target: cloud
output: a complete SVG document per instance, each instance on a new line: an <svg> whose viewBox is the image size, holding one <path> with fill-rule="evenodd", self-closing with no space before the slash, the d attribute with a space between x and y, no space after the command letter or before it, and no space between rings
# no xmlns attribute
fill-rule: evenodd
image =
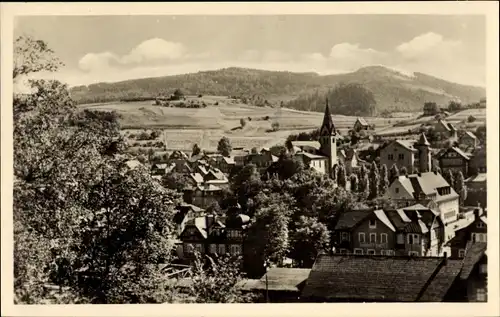
<svg viewBox="0 0 500 317"><path fill-rule="evenodd" d="M401 44L396 47L396 51L400 53L403 57L411 59L416 58L423 56L442 54L452 53L454 49L458 48L462 43L459 41L445 40L442 35L431 32L429 32L418 36L407 42Z"/></svg>
<svg viewBox="0 0 500 317"><path fill-rule="evenodd" d="M136 64L134 65L163 61L169 61L181 59L187 56L185 47L183 44L175 42L171 42L158 38L154 38L145 41L139 44L135 47L127 54L123 56L119 56L113 52L88 53L79 60L79 68L85 71L93 71L100 70L104 68L109 68L113 66L126 66L130 64Z"/></svg>
<svg viewBox="0 0 500 317"><path fill-rule="evenodd" d="M132 63L140 63L148 61L165 60L172 60L179 59L185 56L186 50L183 44L175 42L171 42L158 38L152 38L154 39L147 40L141 43L133 49L132 49L130 53L126 55L121 58L121 62L125 64Z"/></svg>

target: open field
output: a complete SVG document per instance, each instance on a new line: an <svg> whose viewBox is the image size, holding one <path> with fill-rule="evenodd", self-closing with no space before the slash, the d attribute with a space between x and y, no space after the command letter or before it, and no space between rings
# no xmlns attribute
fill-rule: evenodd
<svg viewBox="0 0 500 317"><path fill-rule="evenodd" d="M161 149L169 151L176 150L190 150L194 144L198 144L202 149L215 150L218 142L222 136L226 136L231 140L233 148L271 147L276 144L283 144L288 135L312 130L320 127L323 119L323 113L302 111L284 108L260 107L250 106L242 103L237 100L221 96L204 96L200 97L188 97L187 101L194 100L205 103L207 108L185 108L165 107L153 105L153 101L107 103L103 104L80 105L79 108L111 111L114 110L120 114L122 127L124 135L137 134L145 130L159 129L163 131L160 137L155 140L129 140L130 146L148 148L148 142L163 142ZM367 123L375 125L375 132L380 134L404 132L435 119L431 117L418 118L418 114L412 113L393 113L393 118L365 117ZM453 122L466 121L469 115L476 116L478 125L485 120L485 109L471 109L450 116L447 120ZM351 128L356 120L355 116L334 115L333 120L338 130L344 134ZM276 122L280 125L278 131L272 131L272 122ZM240 121L243 117L246 122L245 126L241 127ZM401 126L393 127L398 121Z"/></svg>

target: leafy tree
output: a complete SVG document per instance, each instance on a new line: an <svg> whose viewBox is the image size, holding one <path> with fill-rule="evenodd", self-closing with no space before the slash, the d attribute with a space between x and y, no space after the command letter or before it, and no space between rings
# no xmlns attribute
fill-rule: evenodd
<svg viewBox="0 0 500 317"><path fill-rule="evenodd" d="M168 262L171 249L169 238L172 227L171 219L178 195L163 188L141 167L130 171L119 155L126 148L120 134L116 114L90 111L77 112L66 86L56 81L30 80L31 91L28 95L14 94L14 178L13 203L15 254L14 272L16 303L39 303L49 300L69 302L110 303L130 303L163 301L164 290L156 289L158 268L153 263ZM54 70L58 62L52 62L51 52L43 41L21 40L15 43L16 60L14 78L43 70ZM66 296L54 299L42 289L46 282L66 288Z"/></svg>
<svg viewBox="0 0 500 317"><path fill-rule="evenodd" d="M272 123L271 128L272 126L272 131L274 131L274 132L279 130L280 126L279 122L276 121Z"/></svg>
<svg viewBox="0 0 500 317"><path fill-rule="evenodd" d="M201 149L196 142L193 146L192 151L192 156L196 156L200 154L201 153Z"/></svg>
<svg viewBox="0 0 500 317"><path fill-rule="evenodd" d="M465 200L467 199L467 186L466 188L464 177L462 172L458 171L456 174L455 180L453 186L455 190L460 197L460 205L463 205Z"/></svg>
<svg viewBox="0 0 500 317"><path fill-rule="evenodd" d="M450 101L448 106L448 110L454 112L454 111L458 111L462 109L462 106L460 102L452 101Z"/></svg>
<svg viewBox="0 0 500 317"><path fill-rule="evenodd" d="M467 119L467 122L471 123L476 121L477 120L474 116L470 115Z"/></svg>
<svg viewBox="0 0 500 317"><path fill-rule="evenodd" d="M232 150L232 147L230 141L227 137L223 137L218 141L217 151L226 157L229 157Z"/></svg>
<svg viewBox="0 0 500 317"><path fill-rule="evenodd" d="M387 165L383 164L381 167L380 172L380 193L383 195L387 191L389 184L388 172Z"/></svg>
<svg viewBox="0 0 500 317"><path fill-rule="evenodd" d="M199 253L195 253L196 255L190 286L188 292L190 299L186 302L203 303L246 303L253 302L255 297L251 294L246 294L242 292L239 283L242 279L239 260L227 255L214 257L206 256L202 257Z"/></svg>
<svg viewBox="0 0 500 317"><path fill-rule="evenodd" d="M298 160L289 153L284 152L280 156L276 165L276 172L278 176L282 179L287 179L291 177L297 173L301 172L304 168L302 161Z"/></svg>
<svg viewBox="0 0 500 317"><path fill-rule="evenodd" d="M482 126L480 126L477 128L475 133L478 138L482 144L486 144L487 135L486 130L486 126L484 125Z"/></svg>
<svg viewBox="0 0 500 317"><path fill-rule="evenodd" d="M184 94L180 89L176 89L173 94L173 98L171 99L176 100L180 100L184 98Z"/></svg>
<svg viewBox="0 0 500 317"><path fill-rule="evenodd" d="M407 171L406 167L403 166L400 171L400 175L406 176L408 175L408 171Z"/></svg>
<svg viewBox="0 0 500 317"><path fill-rule="evenodd" d="M424 111L432 115L435 115L439 113L439 109L438 105L434 102L425 102L424 105Z"/></svg>
<svg viewBox="0 0 500 317"><path fill-rule="evenodd" d="M161 181L162 185L166 188L172 190L174 190L178 192L182 192L189 183L189 181L188 177L184 174L173 171L162 176Z"/></svg>
<svg viewBox="0 0 500 317"><path fill-rule="evenodd" d="M327 226L320 222L316 218L301 216L295 224L295 229L291 235L290 238L291 251L290 256L299 263L299 267L303 267L307 268L311 267L319 253L323 251L328 251L329 248L330 236Z"/></svg>
<svg viewBox="0 0 500 317"><path fill-rule="evenodd" d="M243 118L240 119L240 124L242 128L245 127L246 123L247 123L245 119Z"/></svg>

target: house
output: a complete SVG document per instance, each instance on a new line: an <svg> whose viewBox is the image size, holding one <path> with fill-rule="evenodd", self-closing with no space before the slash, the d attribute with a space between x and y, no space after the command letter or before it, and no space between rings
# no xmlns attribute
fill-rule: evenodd
<svg viewBox="0 0 500 317"><path fill-rule="evenodd" d="M350 148L348 149L343 149L339 151L338 152L338 157L339 163L340 163L345 167L347 175L349 175L353 173L358 171L361 167L363 165L369 164L368 163L360 158L356 149L352 149Z"/></svg>
<svg viewBox="0 0 500 317"><path fill-rule="evenodd" d="M192 188L186 189L185 192L186 193L185 198L186 202L193 204L202 208L206 209L215 203L219 204L223 196L223 191L221 187L215 185L209 184L202 184Z"/></svg>
<svg viewBox="0 0 500 317"><path fill-rule="evenodd" d="M179 253L183 259L189 261L195 259L195 250L202 255L206 254L211 255L217 254L221 255L226 254L230 254L236 256L241 256L243 252L244 239L250 219L247 215L239 214L229 217L220 217L212 214L194 218L189 220L186 224L184 229L180 236L182 243Z"/></svg>
<svg viewBox="0 0 500 317"><path fill-rule="evenodd" d="M140 161L136 160L127 160L126 159L125 164L128 168L133 170L134 169L138 168L142 166L144 166Z"/></svg>
<svg viewBox="0 0 500 317"><path fill-rule="evenodd" d="M459 144L469 147L476 148L478 145L478 139L472 132L468 131L458 140Z"/></svg>
<svg viewBox="0 0 500 317"><path fill-rule="evenodd" d="M241 286L242 290L260 293L262 299L266 299L266 291L269 302L276 303L288 303L299 302L300 296L311 269L301 268L284 268L272 267L259 279L249 279L244 281Z"/></svg>
<svg viewBox="0 0 500 317"><path fill-rule="evenodd" d="M459 277L459 281L457 283L456 288L460 290L461 297L457 298L457 301L472 302L487 302L487 243L483 242L473 243L469 240L463 260L463 267Z"/></svg>
<svg viewBox="0 0 500 317"><path fill-rule="evenodd" d="M462 260L451 260L446 257L431 257L348 255L320 255L313 266L303 289L301 299L307 302L439 302L452 300L456 297L457 288L456 283L462 268Z"/></svg>
<svg viewBox="0 0 500 317"><path fill-rule="evenodd" d="M271 153L268 149L263 149L258 153L252 153L248 155L247 155L245 164L253 164L261 171L266 169L273 164L273 163L278 161L278 157L277 157Z"/></svg>
<svg viewBox="0 0 500 317"><path fill-rule="evenodd" d="M438 119L437 123L434 125L434 129L435 133L439 135L442 139L455 138L456 140L457 136L457 131L455 127L450 123L443 119Z"/></svg>
<svg viewBox="0 0 500 317"><path fill-rule="evenodd" d="M479 173L486 173L487 169L486 158L486 147L482 146L484 147L477 148L468 156L471 156L470 165L470 174L473 175Z"/></svg>
<svg viewBox="0 0 500 317"><path fill-rule="evenodd" d="M355 122L353 126L353 130L357 132L361 131L362 130L368 130L370 126L369 125L365 120L366 119L362 118L358 117Z"/></svg>
<svg viewBox="0 0 500 317"><path fill-rule="evenodd" d="M401 170L404 166L410 174L416 167L421 172L429 172L432 168L432 162L430 145L424 133L422 133L418 141L410 140L394 140L381 148L380 151L380 165L384 164L389 167L395 164Z"/></svg>
<svg viewBox="0 0 500 317"><path fill-rule="evenodd" d="M418 203L430 207L439 211L440 217L445 227L445 242L452 238L453 232L450 225L458 219L459 211L459 196L454 190L440 174L436 172L427 172L404 176L400 176L393 181L386 192L386 196L400 205L405 205L410 206Z"/></svg>
<svg viewBox="0 0 500 317"><path fill-rule="evenodd" d="M443 253L444 233L444 226L437 212L421 205L416 205L394 210L355 210L342 213L335 225L333 236L333 243L336 253L345 254L392 255L437 256Z"/></svg>
<svg viewBox="0 0 500 317"><path fill-rule="evenodd" d="M178 235L182 233L188 220L196 217L200 217L204 213L204 209L203 209L191 204L183 203L176 207L177 211L174 215L174 222L176 226L176 230Z"/></svg>
<svg viewBox="0 0 500 317"><path fill-rule="evenodd" d="M296 158L304 163L304 165L309 167L313 169L322 174L326 174L328 170L328 158L324 156L320 155L312 154L308 152L299 152L295 154L295 158Z"/></svg>
<svg viewBox="0 0 500 317"><path fill-rule="evenodd" d="M465 183L468 189L477 190L486 190L487 180L487 173L479 173L470 177L465 180Z"/></svg>
<svg viewBox="0 0 500 317"><path fill-rule="evenodd" d="M169 169L169 165L165 163L155 163L157 164L153 164L151 168L151 174L154 175L165 175L167 172L168 167Z"/></svg>
<svg viewBox="0 0 500 317"><path fill-rule="evenodd" d="M481 208L477 208L474 212L474 218L466 226L462 227L455 231L455 236L447 244L451 250L451 258L464 259L467 249L469 243L487 243L487 220L486 216L482 214Z"/></svg>
<svg viewBox="0 0 500 317"><path fill-rule="evenodd" d="M449 170L455 173L461 171L465 177L469 174L469 166L470 156L459 148L457 147L451 147L441 152L438 158L440 168L443 174Z"/></svg>

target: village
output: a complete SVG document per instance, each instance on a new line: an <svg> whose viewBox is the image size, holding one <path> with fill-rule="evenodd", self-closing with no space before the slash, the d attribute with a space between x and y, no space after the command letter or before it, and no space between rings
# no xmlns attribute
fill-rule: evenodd
<svg viewBox="0 0 500 317"><path fill-rule="evenodd" d="M481 140L474 131L459 130L445 119L449 112L437 109L435 104L425 103L423 115L433 123L426 129L400 134L376 134L364 118L359 117L350 131L348 142L336 129L329 104L326 99L323 122L315 134L317 139L303 141L292 137L284 144L270 148L232 149L229 138L222 137L217 152L204 151L195 145L192 152L177 150L152 162L126 161L130 169L147 168L153 177L163 185L182 193L183 203L177 206L175 220L177 240L175 251L176 263L188 269L198 255L228 255L237 256L247 277L238 284L243 291L261 294L261 299L269 302L416 301L487 301L487 247L486 153L485 130ZM372 202L360 207L340 208L337 214L326 221L328 229L328 248L319 249L310 261L301 261L299 256L283 253L272 261L264 257L256 261L249 232L253 220L247 197L235 199L235 182L242 182L241 175L247 173L268 181L279 178L285 166L300 166L316 175L333 179L333 188L340 189ZM188 278L180 278L189 285L192 281Z"/></svg>

